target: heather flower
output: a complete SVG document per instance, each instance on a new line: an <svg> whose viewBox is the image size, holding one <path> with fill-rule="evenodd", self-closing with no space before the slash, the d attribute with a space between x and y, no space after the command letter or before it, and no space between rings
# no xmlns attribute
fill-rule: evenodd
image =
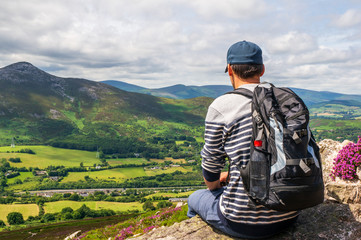
<svg viewBox="0 0 361 240"><path fill-rule="evenodd" d="M334 160L334 165L330 175L333 180L337 177L338 177L344 180L349 180L358 179L358 177L356 173L357 172L357 168L360 167L361 169L361 138L359 135L357 143L350 143L341 149L337 156Z"/></svg>
<svg viewBox="0 0 361 240"><path fill-rule="evenodd" d="M146 233L155 228L157 226L150 226L146 228L142 231L145 233Z"/></svg>

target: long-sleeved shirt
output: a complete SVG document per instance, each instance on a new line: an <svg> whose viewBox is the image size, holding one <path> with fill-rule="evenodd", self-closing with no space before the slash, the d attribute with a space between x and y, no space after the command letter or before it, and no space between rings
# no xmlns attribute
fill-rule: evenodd
<svg viewBox="0 0 361 240"><path fill-rule="evenodd" d="M203 174L206 180L212 182L218 180L221 172L225 165L226 157L230 159L231 164L230 173L230 181L220 198L219 205L220 211L224 218L235 223L256 225L255 224L267 225L280 222L297 217L298 211L286 212L281 212L268 209L262 205L258 205L253 209L247 206L249 200L244 188L240 172L236 165L246 165L250 158L250 148L252 132L251 99L238 94L226 94L217 98L209 107L205 122L205 144L201 153L202 161ZM253 91L257 84L247 84L240 86Z"/></svg>

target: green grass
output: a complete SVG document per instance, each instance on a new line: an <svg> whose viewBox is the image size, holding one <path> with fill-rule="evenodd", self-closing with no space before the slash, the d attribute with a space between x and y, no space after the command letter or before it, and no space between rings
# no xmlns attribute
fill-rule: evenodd
<svg viewBox="0 0 361 240"><path fill-rule="evenodd" d="M96 153L87 151L75 150L68 149L56 148L48 146L16 146L15 148L7 147L0 147L0 158L20 157L22 162L20 163L10 163L11 166L16 167L37 167L43 169L49 166L49 165L58 166L62 165L66 167L76 167L80 166L80 163L83 162L85 166L93 166L93 164L98 164L101 162L96 157ZM12 151L16 151L20 150L26 148L33 150L37 154L11 153ZM6 153L8 150L10 153Z"/></svg>
<svg viewBox="0 0 361 240"><path fill-rule="evenodd" d="M122 212L130 210L136 210L143 211L141 203L137 202L122 203L118 202L95 201L86 201L82 202L72 201L59 201L55 202L51 202L45 203L44 207L45 213L53 213L60 212L63 208L67 207L71 207L74 211L75 210L79 208L84 204L89 207L89 208L94 210L109 209L116 211L120 211Z"/></svg>
<svg viewBox="0 0 361 240"><path fill-rule="evenodd" d="M146 170L142 167L135 167L133 168L118 168L106 170L89 172L69 172L67 177L62 180L62 183L67 182L73 182L83 180L85 176L89 176L91 178L98 180L111 180L119 182L123 182L127 179L146 176L155 176L164 173L172 173L176 171L186 172L193 171L188 167L176 167L164 169Z"/></svg>
<svg viewBox="0 0 361 240"><path fill-rule="evenodd" d="M192 171L187 167L171 167L173 168L169 168L162 170L164 169L147 170L145 171L148 177L149 176L154 176L159 175L163 173L172 173L176 171L187 172Z"/></svg>
<svg viewBox="0 0 361 240"><path fill-rule="evenodd" d="M10 185L8 188L7 186L7 190L20 191L24 191L33 189L40 183L34 179L33 181L25 182L23 182L22 184Z"/></svg>
<svg viewBox="0 0 361 240"><path fill-rule="evenodd" d="M337 128L357 128L361 129L361 121L357 120L337 120L327 119L318 118L314 119L311 119L310 124L311 128L314 128L318 130L333 130Z"/></svg>
<svg viewBox="0 0 361 240"><path fill-rule="evenodd" d="M34 178L34 174L33 176L32 172L20 172L20 175L16 177L8 179L7 180L8 184L12 184L14 183L16 179L21 179L19 180L23 181L27 178Z"/></svg>
<svg viewBox="0 0 361 240"><path fill-rule="evenodd" d="M75 112L67 111L62 111L62 113L74 123L79 129L83 129L84 128L84 124L83 122L84 118L80 119L77 119L75 115L77 114Z"/></svg>
<svg viewBox="0 0 361 240"><path fill-rule="evenodd" d="M111 166L120 165L133 164L140 165L144 163L145 164L150 163L151 162L143 158L121 158L117 159L107 159L107 161Z"/></svg>
<svg viewBox="0 0 361 240"><path fill-rule="evenodd" d="M23 216L24 220L25 220L30 216L35 216L39 214L39 209L37 205L35 204L0 204L0 219L7 223L7 215L11 212L20 212Z"/></svg>
<svg viewBox="0 0 361 240"><path fill-rule="evenodd" d="M168 193L160 192L149 195L144 198L160 197L164 197L175 198L187 196L191 195L194 191L187 191L189 192L173 193Z"/></svg>
<svg viewBox="0 0 361 240"><path fill-rule="evenodd" d="M118 182L122 182L126 179L131 178L146 176L147 175L144 170L143 167L136 167L134 168L118 168L106 170L90 172L69 172L67 177L66 177L61 181L64 182L72 182L80 180L84 180L84 176L89 176L91 178L101 180L99 179L108 180L113 180Z"/></svg>

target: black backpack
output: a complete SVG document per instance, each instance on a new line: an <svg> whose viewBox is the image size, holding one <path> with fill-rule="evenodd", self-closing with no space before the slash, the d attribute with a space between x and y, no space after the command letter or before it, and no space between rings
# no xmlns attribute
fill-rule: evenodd
<svg viewBox="0 0 361 240"><path fill-rule="evenodd" d="M256 203L263 205L270 209L281 211L291 211L305 209L319 204L324 201L324 185L323 181L321 160L318 147L309 127L309 112L302 99L291 90L287 88L278 88L271 84L267 87L261 84L256 87L253 93L249 90L244 88L240 88L228 93L235 94L240 94L252 99L252 118L253 124L250 159L247 165L237 166L240 171L245 189L249 197L249 207L255 207Z"/></svg>

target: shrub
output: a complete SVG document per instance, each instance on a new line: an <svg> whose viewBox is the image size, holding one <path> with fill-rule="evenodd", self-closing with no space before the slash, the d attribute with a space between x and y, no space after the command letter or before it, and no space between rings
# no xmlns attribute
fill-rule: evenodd
<svg viewBox="0 0 361 240"><path fill-rule="evenodd" d="M158 210L159 209L168 207L172 206L172 203L168 201L159 201L157 205Z"/></svg>
<svg viewBox="0 0 361 240"><path fill-rule="evenodd" d="M12 212L7 215L7 220L10 225L14 225L23 224L24 222L23 215L21 213L17 212Z"/></svg>
<svg viewBox="0 0 361 240"><path fill-rule="evenodd" d="M72 213L68 212L66 213L61 217L66 220L73 219L73 217Z"/></svg>
<svg viewBox="0 0 361 240"><path fill-rule="evenodd" d="M51 213L47 213L42 217L41 222L45 222L45 223L53 221L55 221L55 215Z"/></svg>
<svg viewBox="0 0 361 240"><path fill-rule="evenodd" d="M76 211L72 213L72 218L75 219L82 219L83 218L81 214L82 213L80 213L77 211Z"/></svg>
<svg viewBox="0 0 361 240"><path fill-rule="evenodd" d="M17 157L18 158L9 158L8 160L11 162L16 163L20 163L21 161L21 159Z"/></svg>
<svg viewBox="0 0 361 240"><path fill-rule="evenodd" d="M72 211L74 210L70 207L66 207L61 210L61 214L70 213L74 212Z"/></svg>
<svg viewBox="0 0 361 240"><path fill-rule="evenodd" d="M330 175L333 180L337 177L338 177L344 180L349 180L358 179L358 177L356 173L358 166L360 169L361 165L361 137L359 136L358 135L358 140L356 144L354 143L350 143L341 149L337 156L334 160L334 165Z"/></svg>
<svg viewBox="0 0 361 240"><path fill-rule="evenodd" d="M143 204L143 206L142 207L144 211L151 210L155 210L155 208L152 202L148 200Z"/></svg>
<svg viewBox="0 0 361 240"><path fill-rule="evenodd" d="M7 226L6 225L4 221L2 220L0 220L0 228L3 227Z"/></svg>

